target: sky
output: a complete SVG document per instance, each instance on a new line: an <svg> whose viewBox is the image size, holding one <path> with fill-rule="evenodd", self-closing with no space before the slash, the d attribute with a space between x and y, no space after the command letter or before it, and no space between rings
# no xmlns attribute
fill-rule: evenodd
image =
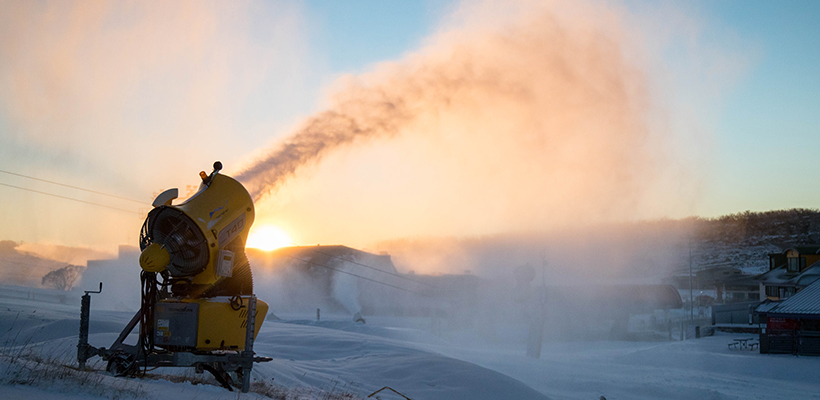
<svg viewBox="0 0 820 400"><path fill-rule="evenodd" d="M820 4L813 1L799 1L778 3L762 1L702 2L704 15L731 30L746 43L751 63L733 89L725 94L714 130L716 154L713 176L709 180L699 213L710 215L732 212L736 210L764 210L794 207L817 208L820 194L809 182L820 170L812 155L817 151L820 134L820 74L820 26L815 22L820 10Z"/></svg>
<svg viewBox="0 0 820 400"><path fill-rule="evenodd" d="M197 173L221 159L227 174L237 174L288 136L306 119L334 106L351 81L377 82L394 65L407 65L452 41L458 50L460 33L497 29L486 15L504 11L503 1L472 9L459 2L307 1L303 2L179 3L171 7L161 3L25 2L1 1L0 27L0 170L146 202L141 204L0 172L1 186L0 239L111 249L120 244L135 244L144 211L156 193L167 188L197 184ZM647 103L647 130L667 133L647 169L661 166L645 196L614 214L639 218L714 216L748 210L760 211L798 207L817 208L818 189L810 181L820 170L813 157L820 149L820 66L820 6L817 2L713 1L687 2L591 1L586 9L560 10L579 26L569 32L582 36L586 28L619 33L625 60L641 74ZM258 224L277 225L297 243L348 243L359 246L396 237L441 234L483 235L510 229L538 229L531 224L498 222L519 213L494 211L493 204L507 202L507 197L489 193L487 223L476 223L456 210L425 213L411 208L432 208L437 199L433 194L415 196L411 189L389 187L391 175L415 184L413 170L382 168L398 161L418 162L431 155L428 144L401 139L337 151L312 164L258 205ZM442 201L452 208L486 194L469 185L462 196ZM447 163L430 161L444 169L442 176L460 178L466 173ZM24 190L20 187L99 204L91 205ZM507 208L527 209L532 203L510 200ZM405 219L389 219L391 203ZM425 187L425 193L440 193L447 185ZM599 195L614 199L616 192L603 192ZM419 167L419 177L434 173ZM438 223L455 214L454 223ZM558 203L557 214L570 212Z"/></svg>

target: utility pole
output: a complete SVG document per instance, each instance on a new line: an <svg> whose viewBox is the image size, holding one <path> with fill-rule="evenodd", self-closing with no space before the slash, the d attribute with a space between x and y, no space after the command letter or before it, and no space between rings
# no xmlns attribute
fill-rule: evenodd
<svg viewBox="0 0 820 400"><path fill-rule="evenodd" d="M689 278L690 300L690 323L694 324L693 323L694 318L693 309L694 304L693 299L693 282L692 259L692 239L690 235L689 244Z"/></svg>
<svg viewBox="0 0 820 400"><path fill-rule="evenodd" d="M539 359L541 354L543 341L546 307L546 281L545 276L547 263L546 252L542 252L542 285L537 292L537 297L533 299L535 304L531 304L530 323L527 346L527 357Z"/></svg>

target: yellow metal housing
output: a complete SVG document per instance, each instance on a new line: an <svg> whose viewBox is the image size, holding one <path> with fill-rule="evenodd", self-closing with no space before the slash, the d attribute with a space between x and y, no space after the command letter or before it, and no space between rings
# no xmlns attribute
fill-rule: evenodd
<svg viewBox="0 0 820 400"><path fill-rule="evenodd" d="M224 278L217 274L218 252L227 248L237 253L232 265L239 265L247 260L243 251L255 214L252 198L242 184L230 177L219 174L214 174L209 186L202 185L197 193L185 202L175 207L181 210L193 220L205 234L208 241L210 253L210 261L205 270L193 277L191 283L198 285L213 285Z"/></svg>
<svg viewBox="0 0 820 400"><path fill-rule="evenodd" d="M165 304L198 304L198 313L196 335L196 350L204 351L221 350L244 350L247 319L247 307L249 296L241 296L241 309L234 303L233 308L229 297L220 297L193 299L162 300L158 303ZM257 299L254 339L257 336L269 309L268 303ZM157 330L168 335L177 334L158 324ZM161 341L156 342L161 345Z"/></svg>
<svg viewBox="0 0 820 400"><path fill-rule="evenodd" d="M142 269L148 272L160 272L166 269L170 261L170 256L167 250L160 244L156 243L152 243L145 248L140 255L139 262Z"/></svg>

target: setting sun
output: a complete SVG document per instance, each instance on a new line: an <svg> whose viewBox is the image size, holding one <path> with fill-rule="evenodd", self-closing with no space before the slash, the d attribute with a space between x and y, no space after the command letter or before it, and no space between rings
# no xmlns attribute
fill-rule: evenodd
<svg viewBox="0 0 820 400"><path fill-rule="evenodd" d="M293 245L291 238L288 233L278 227L269 225L264 225L252 230L249 235L246 246L247 247L255 248L267 251L273 250L279 248Z"/></svg>

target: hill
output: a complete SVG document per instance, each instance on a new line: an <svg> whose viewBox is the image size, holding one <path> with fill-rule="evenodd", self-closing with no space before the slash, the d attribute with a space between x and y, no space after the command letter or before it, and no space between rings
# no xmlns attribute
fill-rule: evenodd
<svg viewBox="0 0 820 400"><path fill-rule="evenodd" d="M746 211L713 218L692 218L682 221L693 225L695 241L693 253L694 265L698 268L720 265L734 266L742 269L747 273L760 273L768 269L768 254L782 251L791 246L820 243L820 210L812 209L789 209L760 212Z"/></svg>

